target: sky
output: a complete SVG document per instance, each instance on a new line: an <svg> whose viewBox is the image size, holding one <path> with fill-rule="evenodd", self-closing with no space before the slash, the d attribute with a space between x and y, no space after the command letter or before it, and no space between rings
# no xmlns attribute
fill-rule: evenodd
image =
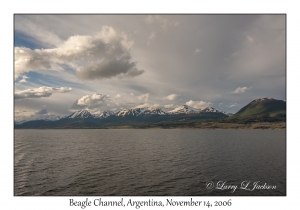
<svg viewBox="0 0 300 210"><path fill-rule="evenodd" d="M14 15L14 84L15 119L19 120L48 115L68 116L75 111L83 109L96 113L107 110L115 111L137 107L162 107L171 110L184 104L200 109L211 106L219 110L234 113L253 100L264 97L286 100L286 15L281 15Z"/></svg>

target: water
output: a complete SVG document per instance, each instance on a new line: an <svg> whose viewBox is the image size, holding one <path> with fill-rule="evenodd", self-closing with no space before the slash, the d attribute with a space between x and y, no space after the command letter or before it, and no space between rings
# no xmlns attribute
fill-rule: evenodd
<svg viewBox="0 0 300 210"><path fill-rule="evenodd" d="M75 196L79 195L94 196L116 195L121 196L142 196L146 195L155 196L165 195L174 196L223 195L227 196L244 195L286 195L286 142L285 131L267 130L136 130L132 129L124 130L76 129L72 130L15 130L14 149L14 195L62 195ZM246 190L238 189L243 181L251 181L248 188L253 189L253 182L260 180L259 184L275 185L276 189ZM233 193L231 189L216 189L216 185L222 188L219 181L226 181L224 186L229 185L238 187ZM212 190L205 187L210 180L215 184Z"/></svg>

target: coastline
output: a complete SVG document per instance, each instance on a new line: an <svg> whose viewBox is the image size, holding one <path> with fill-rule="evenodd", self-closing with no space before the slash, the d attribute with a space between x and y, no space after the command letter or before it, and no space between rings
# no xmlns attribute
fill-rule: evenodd
<svg viewBox="0 0 300 210"><path fill-rule="evenodd" d="M50 127L30 128L13 128L18 130L21 129L179 129L190 130L188 129L195 130L193 129L200 130L286 130L286 122L262 122L243 124L236 123L216 122L202 122L200 123L195 123L176 125L160 125L162 126L154 125L148 125L150 124L144 125L123 125L107 126L87 127L81 126L83 127L67 127L69 126L61 127Z"/></svg>

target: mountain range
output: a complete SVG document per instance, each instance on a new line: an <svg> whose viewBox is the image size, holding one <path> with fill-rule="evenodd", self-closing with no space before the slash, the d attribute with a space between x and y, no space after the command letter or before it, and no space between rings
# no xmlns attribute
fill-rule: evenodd
<svg viewBox="0 0 300 210"><path fill-rule="evenodd" d="M269 118L276 119L280 116L280 120L285 119L286 107L286 103L285 101L268 98L261 98L252 101L241 109L235 114L228 113L220 111L212 107L207 107L203 109L197 109L187 105L183 105L175 109L171 110L164 108L134 108L117 111L100 111L93 114L86 110L80 110L75 112L70 115L62 117L58 116L45 116L45 119L39 118L27 121L15 121L15 128L83 128L98 127L102 128L112 126L125 126L132 125L139 126L143 125L148 126L156 123L166 125L164 124L188 123L194 123L202 121L213 121L218 119L235 121L255 118L256 120L263 117L264 120Z"/></svg>
<svg viewBox="0 0 300 210"><path fill-rule="evenodd" d="M93 114L86 110L80 110L76 111L70 115L68 116L63 117L50 115L41 116L38 117L30 120L25 121L23 120L14 122L17 124L21 124L28 121L38 120L53 121L59 120L64 118L79 119L94 118L99 119L103 119L112 116L124 117L127 116L132 116L155 115L166 115L189 114L198 114L206 112L219 113L225 114L225 115L229 116L233 115L230 113L222 112L212 107L208 107L203 109L196 109L187 105L183 105L173 110L169 110L165 108L152 108L154 107L146 108L137 108L125 109L118 111L117 112L108 110L106 111L100 111Z"/></svg>

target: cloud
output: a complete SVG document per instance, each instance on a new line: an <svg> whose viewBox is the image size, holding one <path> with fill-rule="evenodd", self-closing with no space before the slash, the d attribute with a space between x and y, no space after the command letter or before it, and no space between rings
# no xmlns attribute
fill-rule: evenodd
<svg viewBox="0 0 300 210"><path fill-rule="evenodd" d="M170 104L163 106L168 109L174 108L175 107L174 104Z"/></svg>
<svg viewBox="0 0 300 210"><path fill-rule="evenodd" d="M15 110L14 113L14 121L17 122L34 120L51 118L54 119L58 116L57 115L51 114L47 111L49 110L42 108L44 109L38 110L40 111L32 110Z"/></svg>
<svg viewBox="0 0 300 210"><path fill-rule="evenodd" d="M19 121L31 119L31 118L36 115L31 111L23 110L15 110L14 113L14 121L17 121L15 122Z"/></svg>
<svg viewBox="0 0 300 210"><path fill-rule="evenodd" d="M118 105L112 101L109 95L95 93L91 95L86 95L77 100L72 104L71 108L72 110L85 109L91 110L100 109L104 110L109 109L115 108Z"/></svg>
<svg viewBox="0 0 300 210"><path fill-rule="evenodd" d="M228 106L231 107L229 108L237 106L239 104L235 103L234 103Z"/></svg>
<svg viewBox="0 0 300 210"><path fill-rule="evenodd" d="M44 108L36 112L35 113L35 114L44 115L44 114L48 114L48 113L47 109Z"/></svg>
<svg viewBox="0 0 300 210"><path fill-rule="evenodd" d="M202 109L208 107L209 107L213 104L211 102L199 101L195 101L191 100L187 102L186 101L186 105L190 106L197 109Z"/></svg>
<svg viewBox="0 0 300 210"><path fill-rule="evenodd" d="M150 45L152 41L156 36L156 35L153 31L148 38L147 45L148 47Z"/></svg>
<svg viewBox="0 0 300 210"><path fill-rule="evenodd" d="M26 83L28 81L25 79L28 79L28 77L24 75L20 78L23 78L18 82L21 83Z"/></svg>
<svg viewBox="0 0 300 210"><path fill-rule="evenodd" d="M129 94L132 96L134 96L134 94L132 93Z"/></svg>
<svg viewBox="0 0 300 210"><path fill-rule="evenodd" d="M42 21L40 17L36 16L34 17L38 17L38 21L32 21L32 16L28 15L24 15L24 16L20 15L16 15L15 18L15 30L21 33L25 38L26 36L30 37L40 44L42 44L46 46L54 46L59 44L63 42L59 35L52 30L48 30L50 29L46 27L47 24L42 24L41 21ZM52 22L54 20L48 20L48 22Z"/></svg>
<svg viewBox="0 0 300 210"><path fill-rule="evenodd" d="M176 94L171 94L167 96L162 99L173 100L174 100L179 96Z"/></svg>
<svg viewBox="0 0 300 210"><path fill-rule="evenodd" d="M94 36L71 36L64 42L54 48L44 49L38 49L32 50L25 47L15 47L15 78L17 78L25 72L33 71L50 70L63 71L66 65L76 70L79 79L84 80L105 79L119 76L120 78L127 77L134 77L142 74L145 71L137 69L136 62L131 61L130 49L134 41L130 41L125 33L119 33L109 26L103 26L101 31Z"/></svg>
<svg viewBox="0 0 300 210"><path fill-rule="evenodd" d="M17 15L15 20L16 46L26 46L32 49L40 48L27 52L25 47L23 54L35 59L25 61L21 61L15 57L16 65L23 64L34 66L28 69L21 68L17 83L23 75L29 76L28 83L22 83L20 90L41 86L60 87L64 86L75 87L77 92L86 92L73 98L60 93L43 100L19 100L15 103L18 109L23 108L39 110L46 100L48 111L53 110L53 104L57 104L57 113L69 114L70 105L86 94L92 95L95 90L105 90L109 92L99 92L111 95L111 99L123 103L125 108L129 108L145 102L137 99L140 94L147 93L152 94L147 103L158 103L164 105L169 104L180 105L191 100L200 100L212 102L214 107L223 101L222 111L235 110L238 106L229 108L230 102L235 102L241 105L262 96L285 99L285 89L286 19L285 15L215 15L194 15L186 16L182 15L138 16L142 18L149 18L149 23L143 22L136 16L108 16L97 15L93 16L43 15ZM138 62L135 67L139 70L143 69L148 71L136 77L132 81L115 79L100 81L95 80L90 82L86 79L94 76L98 79L98 74L87 74L94 70L98 72L97 65L105 61L120 60L128 52L131 57L127 63ZM112 39L113 35L106 35L98 39L97 31L102 31L101 27L108 23L116 32L116 38ZM27 33L20 29L20 25L26 25L25 30L28 24L22 24L25 20L38 26L33 28L28 27ZM181 23L176 27L164 23L160 18L165 18L170 21L177 20ZM233 94L236 89L244 86L253 88L245 93ZM107 52L101 47L100 43L111 44L115 42L120 44L113 49L107 46ZM78 81L77 74L86 68L89 70L82 75L88 82ZM181 94L176 100L162 100L171 93ZM48 64L44 67L46 76L50 74L56 77L45 76L37 60L41 55L41 63ZM149 47L147 47L147 39L151 36L151 32L156 34ZM32 36L39 33L43 29L50 33L42 36ZM42 85L23 87L30 82L38 82ZM71 38L75 39L69 47L64 46ZM50 45L38 45L35 43L44 41ZM57 40L45 40L52 38L52 34L58 36ZM115 98L116 93L123 94L121 98ZM120 40L124 40L129 44L123 46ZM58 71L50 71L46 68L49 63L50 68ZM66 66L72 67L71 71L65 71ZM32 68L39 73L28 73ZM122 73L111 77L112 78L121 77ZM197 54L194 52L197 48L202 51ZM125 103L131 99L133 103L129 105ZM123 37L122 30L127 34L127 38ZM101 78L110 76L102 73ZM72 83L63 83L62 79ZM93 49L91 42L96 42ZM54 99L58 102L54 102L47 99ZM66 98L61 101L57 101L60 98ZM217 98L215 94L222 94ZM134 31L139 31L135 36ZM29 39L24 39L27 34ZM108 37L107 42L103 37ZM97 52L96 46L100 46ZM59 80L51 79L57 77ZM132 92L134 96L128 95ZM120 53L116 49L121 49ZM60 68L64 72L59 72ZM92 57L88 56L89 52Z"/></svg>
<svg viewBox="0 0 300 210"><path fill-rule="evenodd" d="M33 89L29 89L21 91L19 91L14 94L15 99L18 100L18 99L35 98L48 97L52 95L54 93L64 93L69 92L73 89L69 87L58 87L60 88L48 87L44 86L42 87L41 87Z"/></svg>
<svg viewBox="0 0 300 210"><path fill-rule="evenodd" d="M138 96L137 97L139 101L140 99L140 101L144 100L145 104L147 102L149 97L149 93L145 93L147 94L142 94Z"/></svg>
<svg viewBox="0 0 300 210"><path fill-rule="evenodd" d="M252 87L248 88L249 87L238 87L235 91L231 92L234 94L238 94L243 93L248 90L252 89Z"/></svg>
<svg viewBox="0 0 300 210"><path fill-rule="evenodd" d="M78 105L91 105L99 102L106 101L104 100L109 98L109 96L108 95L98 94L96 93L90 96L91 95L88 95L84 96L78 100Z"/></svg>
<svg viewBox="0 0 300 210"><path fill-rule="evenodd" d="M158 104L153 104L143 103L145 104L140 104L140 105L133 107L136 108L159 108L160 105Z"/></svg>

